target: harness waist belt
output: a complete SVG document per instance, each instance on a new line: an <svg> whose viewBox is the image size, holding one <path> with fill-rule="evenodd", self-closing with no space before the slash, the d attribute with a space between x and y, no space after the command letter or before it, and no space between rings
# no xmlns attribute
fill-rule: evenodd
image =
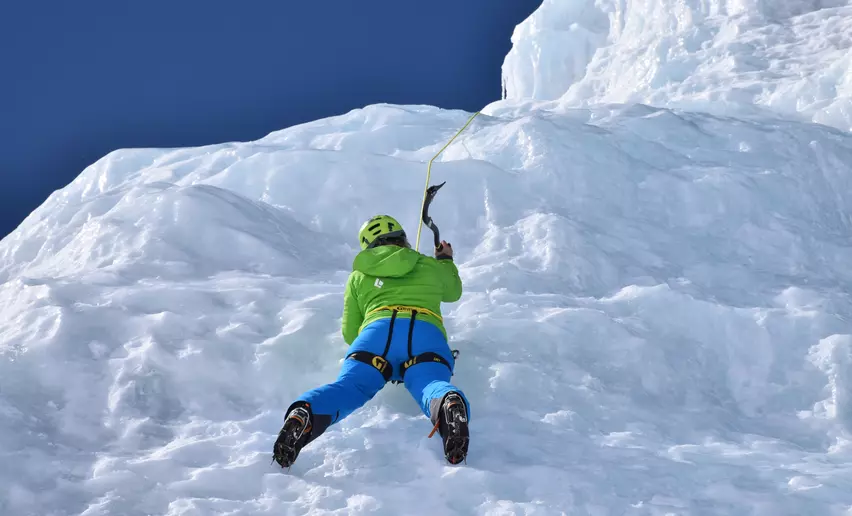
<svg viewBox="0 0 852 516"><path fill-rule="evenodd" d="M393 311L410 313L415 312L419 314L426 314L434 317L443 323L442 316L430 310L424 308L401 305L390 305L388 306L383 306L372 310L367 313L368 316L379 311Z"/></svg>

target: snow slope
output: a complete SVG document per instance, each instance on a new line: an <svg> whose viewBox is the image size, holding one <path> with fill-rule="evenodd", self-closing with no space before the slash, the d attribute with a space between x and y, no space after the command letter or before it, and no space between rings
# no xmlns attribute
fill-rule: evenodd
<svg viewBox="0 0 852 516"><path fill-rule="evenodd" d="M513 46L504 63L504 88L509 99L557 100L572 107L603 103L638 103L738 116L774 113L784 117L811 121L852 131L852 3L848 0L544 0L542 7L516 28L512 38Z"/></svg>
<svg viewBox="0 0 852 516"><path fill-rule="evenodd" d="M461 302L443 307L453 346L462 350L454 380L473 403L471 456L466 467L447 467L428 423L404 389L392 386L306 448L289 474L270 464L270 449L290 401L304 390L333 379L347 348L339 335L341 296L362 220L379 211L393 214L415 232L426 163L470 115L424 106L377 105L271 134L262 140L191 149L121 150L105 157L48 199L0 247L0 515L412 514L642 515L741 514L767 515L852 514L852 198L852 134L829 126L744 112L743 117L596 102L575 110L561 102L510 99L492 104L433 167L434 181L449 181L433 204L433 216L456 250L466 290Z"/></svg>

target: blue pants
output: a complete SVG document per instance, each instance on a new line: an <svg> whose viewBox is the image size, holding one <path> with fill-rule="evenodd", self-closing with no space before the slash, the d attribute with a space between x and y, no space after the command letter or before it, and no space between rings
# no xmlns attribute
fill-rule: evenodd
<svg viewBox="0 0 852 516"><path fill-rule="evenodd" d="M314 439L328 426L340 421L372 399L385 385L386 381L380 371L371 365L352 359L346 359L336 381L308 391L298 398L296 403L305 402L309 404L314 417ZM469 404L461 390L449 383L453 372L445 364L434 362L421 362L410 367L405 373L404 384L414 399L418 402L423 413L436 424L441 401L448 392L457 392L464 398L470 418ZM415 319L411 341L411 355L415 356L425 352L433 352L441 356L454 368L454 359L445 337L438 327L428 322ZM403 363L409 359L408 338L411 322L409 318L397 317L393 322L391 343L386 356L387 361L393 368L392 380L400 380L400 370ZM383 355L388 342L388 335L391 325L391 319L380 319L366 326L350 347L347 354L362 350L378 355Z"/></svg>

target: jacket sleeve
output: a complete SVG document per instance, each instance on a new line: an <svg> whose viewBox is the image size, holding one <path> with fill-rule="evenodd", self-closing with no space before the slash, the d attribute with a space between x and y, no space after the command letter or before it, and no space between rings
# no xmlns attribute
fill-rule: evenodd
<svg viewBox="0 0 852 516"><path fill-rule="evenodd" d="M344 341L348 344L351 345L358 335L360 327L364 318L357 296L357 283L356 276L354 273L349 275L344 295L344 304L341 329Z"/></svg>
<svg viewBox="0 0 852 516"><path fill-rule="evenodd" d="M437 261L443 287L442 302L454 302L459 300L462 294L462 284L457 267L451 258L437 259Z"/></svg>

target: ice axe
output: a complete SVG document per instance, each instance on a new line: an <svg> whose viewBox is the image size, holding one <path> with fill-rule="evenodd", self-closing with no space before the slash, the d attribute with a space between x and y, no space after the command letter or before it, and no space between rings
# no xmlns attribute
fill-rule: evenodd
<svg viewBox="0 0 852 516"><path fill-rule="evenodd" d="M427 188L422 210L421 219L424 224L434 233L434 244L435 250L439 252L443 249L443 245L441 242L439 229L430 216L428 212L431 203L439 189L446 184L446 181L439 184L431 186Z"/></svg>

